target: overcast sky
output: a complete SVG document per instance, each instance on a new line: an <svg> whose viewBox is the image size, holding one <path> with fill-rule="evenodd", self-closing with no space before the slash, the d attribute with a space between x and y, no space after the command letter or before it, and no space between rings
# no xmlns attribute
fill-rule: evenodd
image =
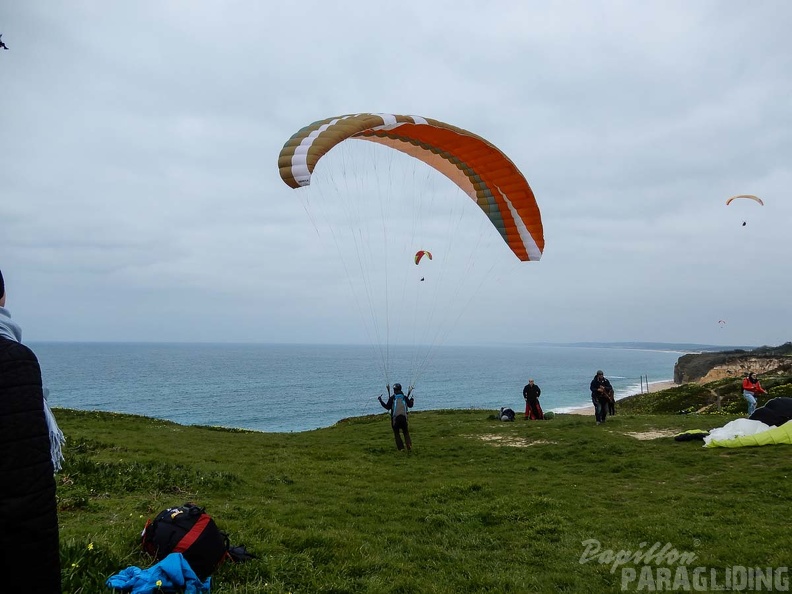
<svg viewBox="0 0 792 594"><path fill-rule="evenodd" d="M360 312L350 305L348 280L300 201L278 176L277 157L284 142L303 125L334 115L362 112L415 114L451 123L489 139L515 162L533 188L541 211L546 242L543 257L485 288L475 306L456 322L447 342L652 341L769 346L792 340L792 199L792 2L664 1L651 2L405 1L76 1L10 0L0 3L0 33L9 50L0 52L0 265L7 282L8 307L27 341L168 341L366 343ZM764 206L746 200L724 205L735 193L761 196Z"/></svg>

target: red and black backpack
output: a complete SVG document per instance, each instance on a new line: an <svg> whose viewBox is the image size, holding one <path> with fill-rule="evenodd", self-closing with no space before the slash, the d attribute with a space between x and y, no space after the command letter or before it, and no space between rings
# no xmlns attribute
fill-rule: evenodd
<svg viewBox="0 0 792 594"><path fill-rule="evenodd" d="M159 561L171 553L181 553L200 580L205 581L229 555L229 541L227 535L219 529L214 521L204 509L191 503L186 503L182 506L169 508L161 512L152 520L148 520L141 535L141 545L144 551Z"/></svg>

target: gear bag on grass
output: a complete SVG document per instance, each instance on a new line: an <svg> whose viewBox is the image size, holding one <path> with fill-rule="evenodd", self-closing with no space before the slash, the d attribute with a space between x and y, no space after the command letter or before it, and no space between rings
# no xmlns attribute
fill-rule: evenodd
<svg viewBox="0 0 792 594"><path fill-rule="evenodd" d="M190 503L186 503L182 506L169 508L161 512L152 520L148 520L141 535L141 545L144 551L159 561L171 553L181 553L202 582L208 578L228 556L229 542L227 535L219 529L209 514L202 508Z"/></svg>

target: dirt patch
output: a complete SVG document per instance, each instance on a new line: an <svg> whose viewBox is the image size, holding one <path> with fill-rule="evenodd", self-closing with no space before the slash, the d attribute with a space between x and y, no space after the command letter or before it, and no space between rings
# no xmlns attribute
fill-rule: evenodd
<svg viewBox="0 0 792 594"><path fill-rule="evenodd" d="M676 432L668 430L651 430L653 431L639 432L629 432L625 434L639 440L650 440L667 437L671 437L677 434Z"/></svg>
<svg viewBox="0 0 792 594"><path fill-rule="evenodd" d="M494 446L501 447L527 447L535 445L552 444L558 443L556 442L545 440L531 440L524 438L502 435L487 434L476 437Z"/></svg>

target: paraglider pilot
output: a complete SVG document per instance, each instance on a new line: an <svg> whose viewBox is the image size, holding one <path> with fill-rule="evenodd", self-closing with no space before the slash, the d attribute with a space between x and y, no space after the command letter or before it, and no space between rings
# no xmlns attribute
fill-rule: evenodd
<svg viewBox="0 0 792 594"><path fill-rule="evenodd" d="M408 427L408 409L413 407L414 403L414 398L410 397L413 387L409 387L407 395L403 394L401 384L395 383L393 386L393 394L391 394L390 385L386 385L389 397L386 403L382 399L382 394L378 398L380 404L391 413L391 423L397 449L402 451L406 444L407 451L411 450L411 440ZM404 440L402 440L402 434L403 432Z"/></svg>
<svg viewBox="0 0 792 594"><path fill-rule="evenodd" d="M6 45L2 40L2 34L0 34L0 48L7 50L9 49Z"/></svg>
<svg viewBox="0 0 792 594"><path fill-rule="evenodd" d="M535 384L533 379L529 379L529 383L523 387L523 396L526 403L525 414L525 420L544 420L544 415L539 402L539 398L541 394L541 390L539 386Z"/></svg>
<svg viewBox="0 0 792 594"><path fill-rule="evenodd" d="M756 398L756 394L768 394L761 385L755 373L751 372L743 381L742 386L744 399L748 402L748 416L752 415L756 408L757 403Z"/></svg>

